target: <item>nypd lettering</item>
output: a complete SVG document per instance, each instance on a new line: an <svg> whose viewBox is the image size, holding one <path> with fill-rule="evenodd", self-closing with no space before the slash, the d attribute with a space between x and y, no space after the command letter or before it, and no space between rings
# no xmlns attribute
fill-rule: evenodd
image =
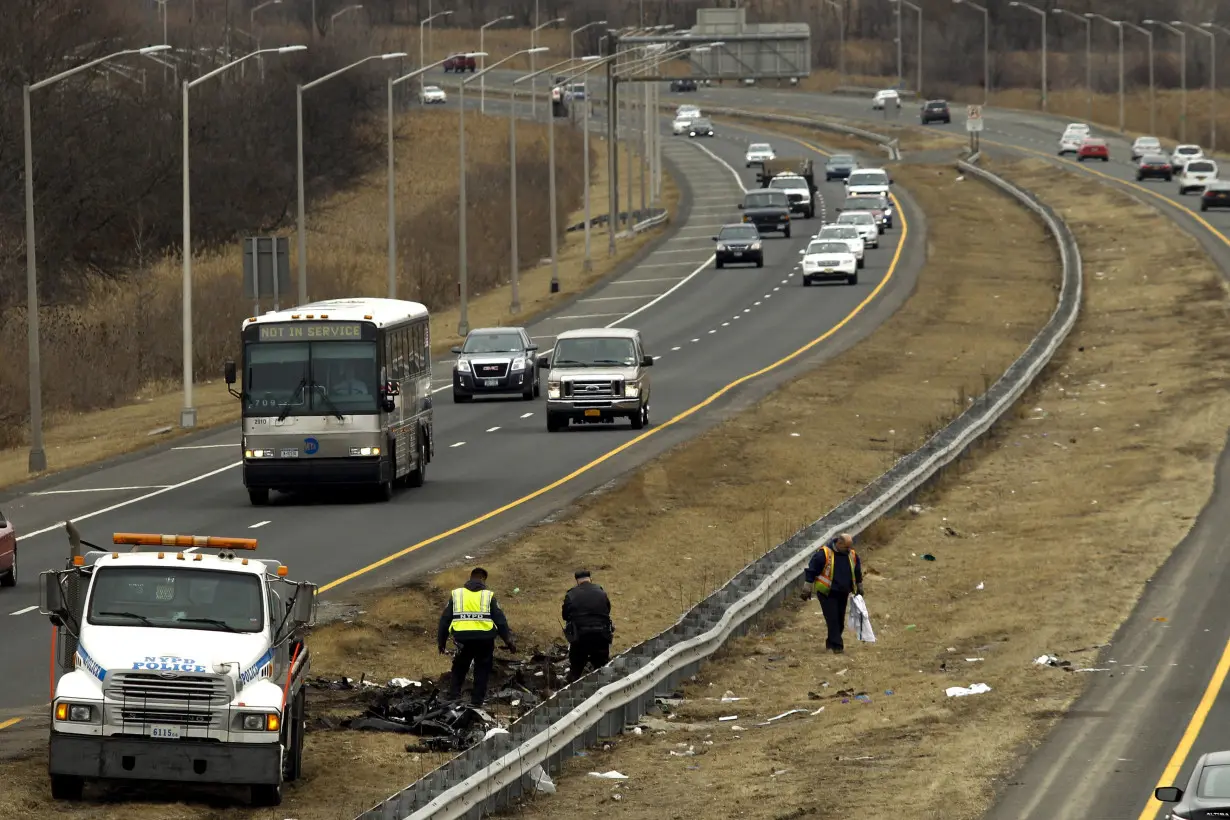
<svg viewBox="0 0 1230 820"><path fill-rule="evenodd" d="M79 645L74 656L74 667L84 670L96 678L100 681L105 681L106 671Z"/></svg>
<svg viewBox="0 0 1230 820"><path fill-rule="evenodd" d="M268 651L251 666L240 673L238 680L240 686L242 687L256 680L272 677L273 671L273 649Z"/></svg>
<svg viewBox="0 0 1230 820"><path fill-rule="evenodd" d="M133 662L132 670L158 671L194 673L202 673L207 671L206 666L198 664L195 659L173 656L146 656L140 661Z"/></svg>

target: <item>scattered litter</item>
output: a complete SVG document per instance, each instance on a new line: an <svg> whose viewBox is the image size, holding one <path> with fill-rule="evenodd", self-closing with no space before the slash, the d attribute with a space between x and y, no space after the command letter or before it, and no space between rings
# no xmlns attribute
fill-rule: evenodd
<svg viewBox="0 0 1230 820"><path fill-rule="evenodd" d="M839 756L837 759L839 761L863 761L876 759L872 756L846 757Z"/></svg>
<svg viewBox="0 0 1230 820"><path fill-rule="evenodd" d="M870 697L864 694L861 694L854 697L854 699L860 702L866 703L870 703L872 702Z"/></svg>
<svg viewBox="0 0 1230 820"><path fill-rule="evenodd" d="M736 715L731 715L729 716L723 716L718 718L718 720L723 722L728 721L736 720L738 716Z"/></svg>
<svg viewBox="0 0 1230 820"><path fill-rule="evenodd" d="M513 594L519 594L521 590L520 589L519 587L514 587L511 592Z"/></svg>
<svg viewBox="0 0 1230 820"><path fill-rule="evenodd" d="M800 434L796 432L792 432L790 435L793 437L800 437Z"/></svg>
<svg viewBox="0 0 1230 820"><path fill-rule="evenodd" d="M693 746L688 745L686 749L681 751L675 750L670 750L669 754L672 756L681 756L679 757L695 756L696 753Z"/></svg>
<svg viewBox="0 0 1230 820"><path fill-rule="evenodd" d="M884 692L885 695L890 696L894 695L895 694L894 690L890 689L886 689Z"/></svg>
<svg viewBox="0 0 1230 820"><path fill-rule="evenodd" d="M924 512L925 508L921 505L917 504L913 504L907 508L909 512L913 515L920 515Z"/></svg>
<svg viewBox="0 0 1230 820"><path fill-rule="evenodd" d="M589 772L589 776L591 776L611 780L628 780L627 776L615 770L611 770L603 773L595 772Z"/></svg>
<svg viewBox="0 0 1230 820"><path fill-rule="evenodd" d="M925 553L920 557L926 561L936 561L936 557L929 553Z"/></svg>
<svg viewBox="0 0 1230 820"><path fill-rule="evenodd" d="M1154 617L1156 618L1152 619L1158 622L1166 622L1168 619L1165 617Z"/></svg>
<svg viewBox="0 0 1230 820"><path fill-rule="evenodd" d="M758 726L767 726L777 721L794 714L805 714L808 710L800 709L792 709L771 718L764 722L756 724Z"/></svg>
<svg viewBox="0 0 1230 820"><path fill-rule="evenodd" d="M473 560L474 556L470 555L465 555L465 559L468 560Z"/></svg>
<svg viewBox="0 0 1230 820"><path fill-rule="evenodd" d="M1112 671L1112 668L1108 667L1102 668L1079 668L1072 671L1079 672L1095 672Z"/></svg>
<svg viewBox="0 0 1230 820"><path fill-rule="evenodd" d="M1053 655L1041 655L1033 661L1035 664L1058 668L1071 668L1071 661L1061 660Z"/></svg>
<svg viewBox="0 0 1230 820"><path fill-rule="evenodd" d="M821 706L816 710L810 713L811 716L815 716L820 714L820 713L824 711L825 707Z"/></svg>
<svg viewBox="0 0 1230 820"><path fill-rule="evenodd" d="M394 678L389 681L389 687L406 688L411 686L420 687L423 685L420 681L412 680L405 678Z"/></svg>
<svg viewBox="0 0 1230 820"><path fill-rule="evenodd" d="M736 702L746 699L741 697L724 696L719 700L724 703Z"/></svg>
<svg viewBox="0 0 1230 820"><path fill-rule="evenodd" d="M947 688L945 692L948 697L961 697L989 692L991 691L991 687L984 683L977 683L967 687L956 686Z"/></svg>
<svg viewBox="0 0 1230 820"><path fill-rule="evenodd" d="M904 629L908 631L917 629L915 624L908 624Z"/></svg>
<svg viewBox="0 0 1230 820"><path fill-rule="evenodd" d="M773 772L771 776L773 778L783 775L790 771L790 769L781 769Z"/></svg>
<svg viewBox="0 0 1230 820"><path fill-rule="evenodd" d="M731 727L730 727L732 731L744 731L746 730L742 727L738 725L731 725Z"/></svg>
<svg viewBox="0 0 1230 820"><path fill-rule="evenodd" d="M554 783L546 773L541 765L535 765L528 775L536 791L548 794L552 794L556 793L556 787Z"/></svg>
<svg viewBox="0 0 1230 820"><path fill-rule="evenodd" d="M845 675L848 671L848 668L844 668L837 672L836 671L836 675L841 676Z"/></svg>
<svg viewBox="0 0 1230 820"><path fill-rule="evenodd" d="M965 661L970 663L983 661L986 659L982 657L975 657L973 658L965 658Z"/></svg>
<svg viewBox="0 0 1230 820"><path fill-rule="evenodd" d="M641 727L637 726L632 729L632 734L637 735L642 735L643 731Z"/></svg>
<svg viewBox="0 0 1230 820"><path fill-rule="evenodd" d="M485 741L499 734L510 734L508 730L502 727L496 726L489 730L482 738Z"/></svg>
<svg viewBox="0 0 1230 820"><path fill-rule="evenodd" d="M980 582L976 585L975 589L978 590L984 590L985 586L984 582Z"/></svg>

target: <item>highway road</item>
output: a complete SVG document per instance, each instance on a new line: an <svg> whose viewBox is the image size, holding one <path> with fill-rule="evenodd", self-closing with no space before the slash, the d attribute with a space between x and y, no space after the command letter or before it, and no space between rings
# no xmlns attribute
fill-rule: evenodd
<svg viewBox="0 0 1230 820"><path fill-rule="evenodd" d="M655 359L651 429L636 434L626 426L574 429L548 437L540 402L489 400L459 406L443 400L436 406L436 453L425 488L401 491L384 505L360 497L323 501L276 495L270 507L251 508L240 478L238 429L230 427L60 480L41 481L34 490L0 498L4 510L20 527L21 584L0 594L5 674L0 689L0 726L47 700L48 625L37 613L37 571L62 565L67 550L60 521L76 519L85 538L105 545L114 531L257 536L261 553L286 561L293 576L320 582L326 599L433 569L481 549L495 537L530 523L718 421L731 408L747 405L789 378L867 335L909 296L924 253L923 220L904 191L898 191L903 217L869 258L858 284L803 289L794 268L807 237L766 238L766 267L713 269L710 235L735 217L741 186L754 184L742 161L746 143L762 138L749 129L732 127L702 146L685 139L670 140L663 148L685 193L682 212L668 238L635 266L529 326L530 333L546 345L564 328L608 325L640 328ZM450 363L435 362L438 391L448 391ZM830 203L842 197L841 186L825 184L823 194Z"/></svg>

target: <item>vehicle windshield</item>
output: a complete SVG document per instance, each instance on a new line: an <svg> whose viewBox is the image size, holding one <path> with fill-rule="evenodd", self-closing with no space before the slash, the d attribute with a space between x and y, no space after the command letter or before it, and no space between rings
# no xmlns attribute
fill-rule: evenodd
<svg viewBox="0 0 1230 820"><path fill-rule="evenodd" d="M746 225L733 226L725 227L719 232L718 237L719 241L736 240L754 240L759 238L759 232L754 226Z"/></svg>
<svg viewBox="0 0 1230 820"><path fill-rule="evenodd" d="M1198 154L1202 151L1199 147L1191 146L1181 146L1176 149L1176 153L1186 155L1194 155Z"/></svg>
<svg viewBox="0 0 1230 820"><path fill-rule="evenodd" d="M861 197L847 199L843 204L843 209L849 210L878 209L884 206L883 200L877 198Z"/></svg>
<svg viewBox="0 0 1230 820"><path fill-rule="evenodd" d="M276 416L285 410L291 415L375 414L378 410L376 399L378 393L375 343L359 341L322 341L318 342L250 342L245 347L245 367L243 379L244 416Z"/></svg>
<svg viewBox="0 0 1230 820"><path fill-rule="evenodd" d="M808 247L806 252L808 255L817 254L849 254L849 247L843 243L833 242L812 242Z"/></svg>
<svg viewBox="0 0 1230 820"><path fill-rule="evenodd" d="M703 128L707 128L711 127L710 121L706 118L701 117L697 117L692 121L693 127Z"/></svg>
<svg viewBox="0 0 1230 820"><path fill-rule="evenodd" d="M850 186L867 185L865 186L887 185L887 176L884 172L866 171L853 172L848 178Z"/></svg>
<svg viewBox="0 0 1230 820"><path fill-rule="evenodd" d="M783 177L779 176L774 178L770 182L770 188L779 189L794 189L806 187L806 181L799 177Z"/></svg>
<svg viewBox="0 0 1230 820"><path fill-rule="evenodd" d="M1187 165L1187 171L1191 173L1211 173L1216 170L1216 166L1211 162L1192 162Z"/></svg>
<svg viewBox="0 0 1230 820"><path fill-rule="evenodd" d="M1156 147L1160 146L1160 142L1157 138L1143 137L1138 139L1136 143L1138 147Z"/></svg>
<svg viewBox="0 0 1230 820"><path fill-rule="evenodd" d="M1201 798L1219 800L1230 799L1230 766L1224 765L1207 765L1202 769L1196 796Z"/></svg>
<svg viewBox="0 0 1230 820"><path fill-rule="evenodd" d="M1163 155L1158 155L1147 155L1141 158L1144 164L1156 165L1167 164L1169 159Z"/></svg>
<svg viewBox="0 0 1230 820"><path fill-rule="evenodd" d="M618 366L631 367L637 364L633 339L623 337L593 337L591 338L576 338L559 340L555 347L552 365L558 367Z"/></svg>
<svg viewBox="0 0 1230 820"><path fill-rule="evenodd" d="M478 354L514 352L521 352L524 348L524 342L519 333L500 332L502 333L474 333L469 335L462 347L462 352L468 354L473 353Z"/></svg>
<svg viewBox="0 0 1230 820"><path fill-rule="evenodd" d="M941 109L946 107L946 102L927 102L927 107L931 109Z"/></svg>
<svg viewBox="0 0 1230 820"><path fill-rule="evenodd" d="M746 208L785 207L788 205L788 200L785 194L775 191L763 191L746 194L744 202Z"/></svg>
<svg viewBox="0 0 1230 820"><path fill-rule="evenodd" d="M265 622L262 587L257 575L177 566L103 566L96 568L89 595L88 622L95 625L122 626L138 626L252 633L261 631Z"/></svg>
<svg viewBox="0 0 1230 820"><path fill-rule="evenodd" d="M858 238L857 232L854 228L839 226L827 226L820 231L819 236L823 238L833 237L845 239L851 239Z"/></svg>
<svg viewBox="0 0 1230 820"><path fill-rule="evenodd" d="M828 161L829 165L836 166L855 165L855 160L852 155L833 155Z"/></svg>
<svg viewBox="0 0 1230 820"><path fill-rule="evenodd" d="M751 144L749 147L748 152L753 153L762 153L771 152L773 148L768 144Z"/></svg>
<svg viewBox="0 0 1230 820"><path fill-rule="evenodd" d="M838 222L846 224L874 224L874 217L872 214L860 212L861 213L844 213L840 216Z"/></svg>
<svg viewBox="0 0 1230 820"><path fill-rule="evenodd" d="M426 86L425 91L430 92L439 92L441 89L437 86L431 85L433 86Z"/></svg>

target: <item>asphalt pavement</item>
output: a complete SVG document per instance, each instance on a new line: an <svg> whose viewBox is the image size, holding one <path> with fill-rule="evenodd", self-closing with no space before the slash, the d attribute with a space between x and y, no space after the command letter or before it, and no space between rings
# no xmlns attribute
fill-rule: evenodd
<svg viewBox="0 0 1230 820"><path fill-rule="evenodd" d="M0 618L7 620L0 644L6 671L0 686L0 725L47 701L48 623L37 614L37 571L62 566L67 551L61 521L74 518L85 538L105 545L114 531L256 536L262 553L287 562L292 576L325 584L324 598L337 601L356 590L427 572L481 550L495 538L534 521L719 421L725 413L749 404L792 377L867 335L909 296L925 252L924 221L904 191L897 191L903 217L869 256L858 285L802 288L796 264L811 231L800 231L790 239L765 237L766 267L713 269L711 234L734 218L742 186L755 184L742 159L747 143L764 137L752 129L731 126L710 142L670 137L662 148L685 195L681 213L666 239L634 267L529 326L530 334L546 344L566 327L639 327L655 360L651 429L636 434L625 425L576 428L548 436L541 401L479 400L462 406L448 402L449 362L437 362L436 453L424 488L400 491L388 504L360 496L323 499L275 495L269 507L251 508L240 477L239 429L231 427L58 481L41 481L36 490L0 499L20 530L21 584L0 594ZM828 203L842 199L841 185L821 185ZM731 383L772 365L772 369L734 387ZM542 581L567 585L564 577Z"/></svg>

